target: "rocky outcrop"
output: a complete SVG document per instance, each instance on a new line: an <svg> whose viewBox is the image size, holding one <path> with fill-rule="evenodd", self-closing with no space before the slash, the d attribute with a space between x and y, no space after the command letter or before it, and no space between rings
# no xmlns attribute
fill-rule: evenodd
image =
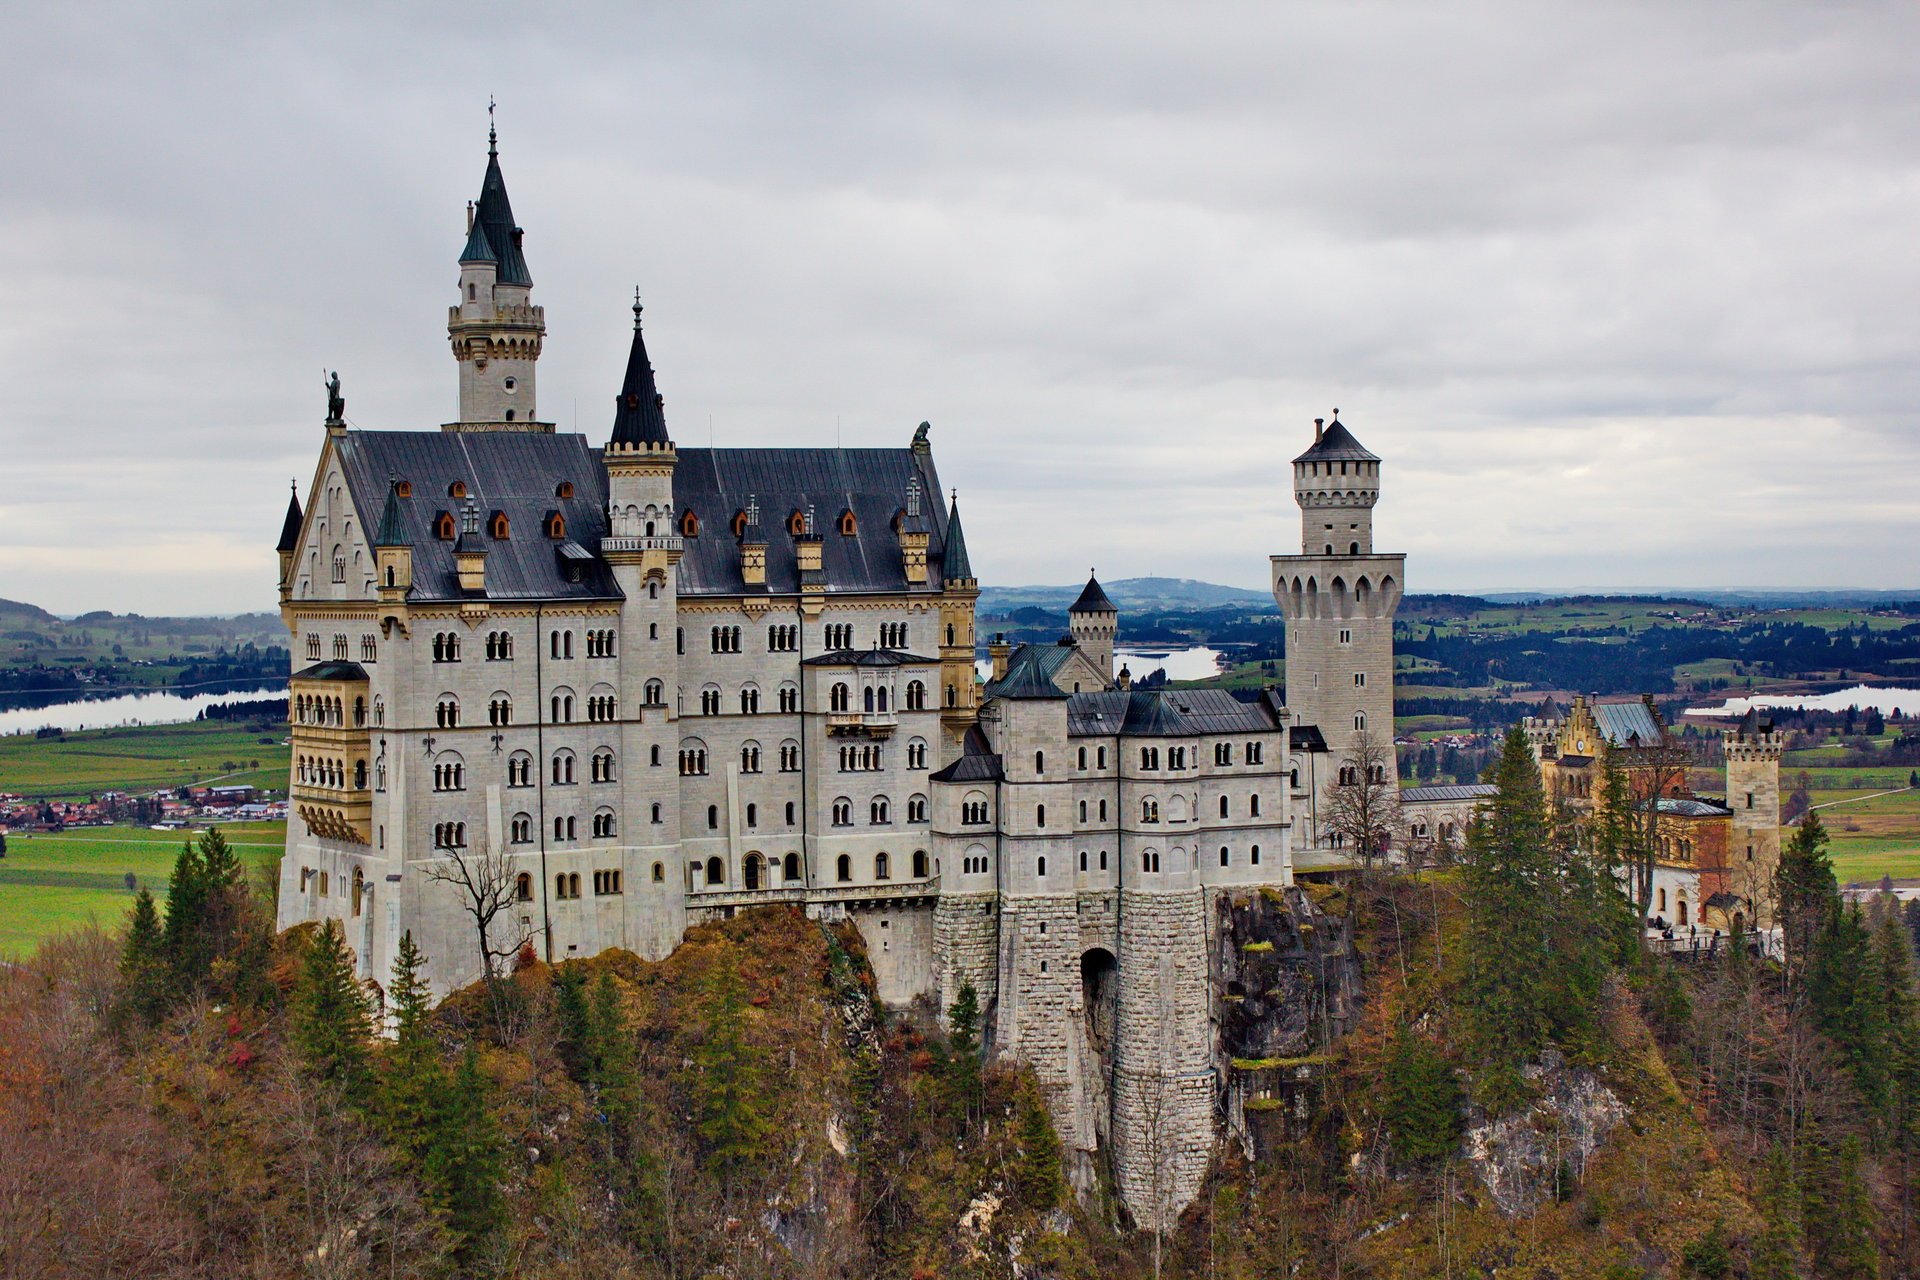
<svg viewBox="0 0 1920 1280"><path fill-rule="evenodd" d="M1607 1135L1629 1115L1626 1105L1590 1068L1570 1066L1560 1052L1550 1049L1522 1072L1538 1096L1522 1111L1491 1118L1475 1107L1464 1143L1468 1161L1500 1212L1510 1218L1528 1215L1585 1175L1587 1164Z"/></svg>

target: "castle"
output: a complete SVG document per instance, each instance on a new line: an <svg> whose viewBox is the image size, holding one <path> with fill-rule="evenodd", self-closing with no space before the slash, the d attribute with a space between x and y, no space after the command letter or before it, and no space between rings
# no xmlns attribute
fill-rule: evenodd
<svg viewBox="0 0 1920 1280"><path fill-rule="evenodd" d="M1102 1151L1138 1221L1163 1221L1195 1195L1218 1133L1220 987L1209 961L1227 902L1292 885L1296 853L1326 858L1317 800L1358 740L1392 735L1393 622L1405 559L1372 548L1380 464L1336 417L1292 465L1302 550L1272 559L1272 589L1286 620L1289 690L1243 700L1221 690L1136 690L1112 669L1119 610L1090 579L1058 645L992 646L986 679L976 670L976 580L955 499L945 503L926 423L901 448L682 448L673 440L635 301L630 351L603 443L542 420L534 389L546 326L491 134L482 189L469 213L448 333L458 373L458 416L434 430L376 431L349 426L336 379L307 501L291 499L279 543L281 612L293 636L291 810L279 895L280 926L337 919L366 979L379 980L410 931L443 995L528 947L550 963L618 947L663 957L693 924L757 905L788 904L859 929L884 1002L947 1007L969 984L981 999L988 1051L1027 1061L1043 1086L1078 1184L1088 1186ZM1464 822L1482 789L1430 788L1404 792L1410 821ZM1373 782L1397 785L1390 746Z"/></svg>

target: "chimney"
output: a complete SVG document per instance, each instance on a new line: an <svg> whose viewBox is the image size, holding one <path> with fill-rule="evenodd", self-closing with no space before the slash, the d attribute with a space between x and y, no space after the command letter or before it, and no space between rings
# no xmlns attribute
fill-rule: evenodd
<svg viewBox="0 0 1920 1280"><path fill-rule="evenodd" d="M804 532L794 540L798 567L803 576L803 586L806 574L821 575L823 568L823 551L822 538L815 532L814 509L810 504L804 516Z"/></svg>
<svg viewBox="0 0 1920 1280"><path fill-rule="evenodd" d="M476 505L470 497L461 514L461 531L454 548L457 576L462 592L472 595L484 595L486 548L479 531L480 516Z"/></svg>
<svg viewBox="0 0 1920 1280"><path fill-rule="evenodd" d="M1314 418L1315 434L1315 445L1319 444L1323 437L1324 419Z"/></svg>
<svg viewBox="0 0 1920 1280"><path fill-rule="evenodd" d="M1006 677L1012 646L1007 642L1003 633L996 633L989 645L989 655L991 662L992 680L999 681Z"/></svg>

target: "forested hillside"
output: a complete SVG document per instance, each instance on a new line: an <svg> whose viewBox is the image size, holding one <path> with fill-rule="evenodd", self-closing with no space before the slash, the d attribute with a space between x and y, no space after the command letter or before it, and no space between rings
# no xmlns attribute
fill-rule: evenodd
<svg viewBox="0 0 1920 1280"><path fill-rule="evenodd" d="M144 893L121 934L71 934L0 977L0 1273L10 1276L1223 1277L1893 1277L1916 1274L1912 1158L1920 1146L1919 1049L1910 912L1842 905L1815 821L1798 828L1775 890L1785 927L1778 956L1754 954L1737 938L1686 964L1647 953L1600 860L1632 856L1627 825L1582 830L1549 809L1522 740L1510 738L1494 773L1502 794L1456 866L1366 873L1310 887L1321 910L1346 917L1364 958L1363 990L1346 1032L1299 1059L1222 1062L1230 1130L1204 1192L1163 1240L1132 1230L1107 1192L1076 1199L1063 1184L1061 1154L1030 1077L981 1058L982 1011L964 991L943 1034L928 1011L881 1010L855 933L773 907L693 930L670 958L653 964L619 951L550 968L525 952L503 973L429 1009L411 952L378 987L359 984L336 929L270 933L270 910L216 832L180 857L163 913Z"/></svg>

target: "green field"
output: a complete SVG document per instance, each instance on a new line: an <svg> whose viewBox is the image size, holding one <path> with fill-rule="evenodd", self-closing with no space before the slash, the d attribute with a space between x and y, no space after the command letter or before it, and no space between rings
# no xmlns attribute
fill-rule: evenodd
<svg viewBox="0 0 1920 1280"><path fill-rule="evenodd" d="M1920 877L1920 791L1906 790L1890 794L1850 800L1818 809L1818 813L1831 838L1830 851L1840 881L1872 883L1887 873L1898 879ZM1824 804L1823 793L1814 792L1815 804Z"/></svg>
<svg viewBox="0 0 1920 1280"><path fill-rule="evenodd" d="M275 791L285 791L291 750L282 744L287 728L280 723L253 726L207 721L69 733L58 738L40 739L27 735L0 737L0 792L42 799L85 799L105 791L145 792L219 780L221 784L249 784Z"/></svg>
<svg viewBox="0 0 1920 1280"><path fill-rule="evenodd" d="M172 865L187 835L130 827L109 827L48 834L15 834L8 837L6 858L0 860L0 959L29 955L43 938L62 930L93 923L110 928L119 925L135 894L125 886L125 876L132 872L138 885L163 896ZM275 868L285 841L285 823L225 824L220 828L250 868Z"/></svg>

